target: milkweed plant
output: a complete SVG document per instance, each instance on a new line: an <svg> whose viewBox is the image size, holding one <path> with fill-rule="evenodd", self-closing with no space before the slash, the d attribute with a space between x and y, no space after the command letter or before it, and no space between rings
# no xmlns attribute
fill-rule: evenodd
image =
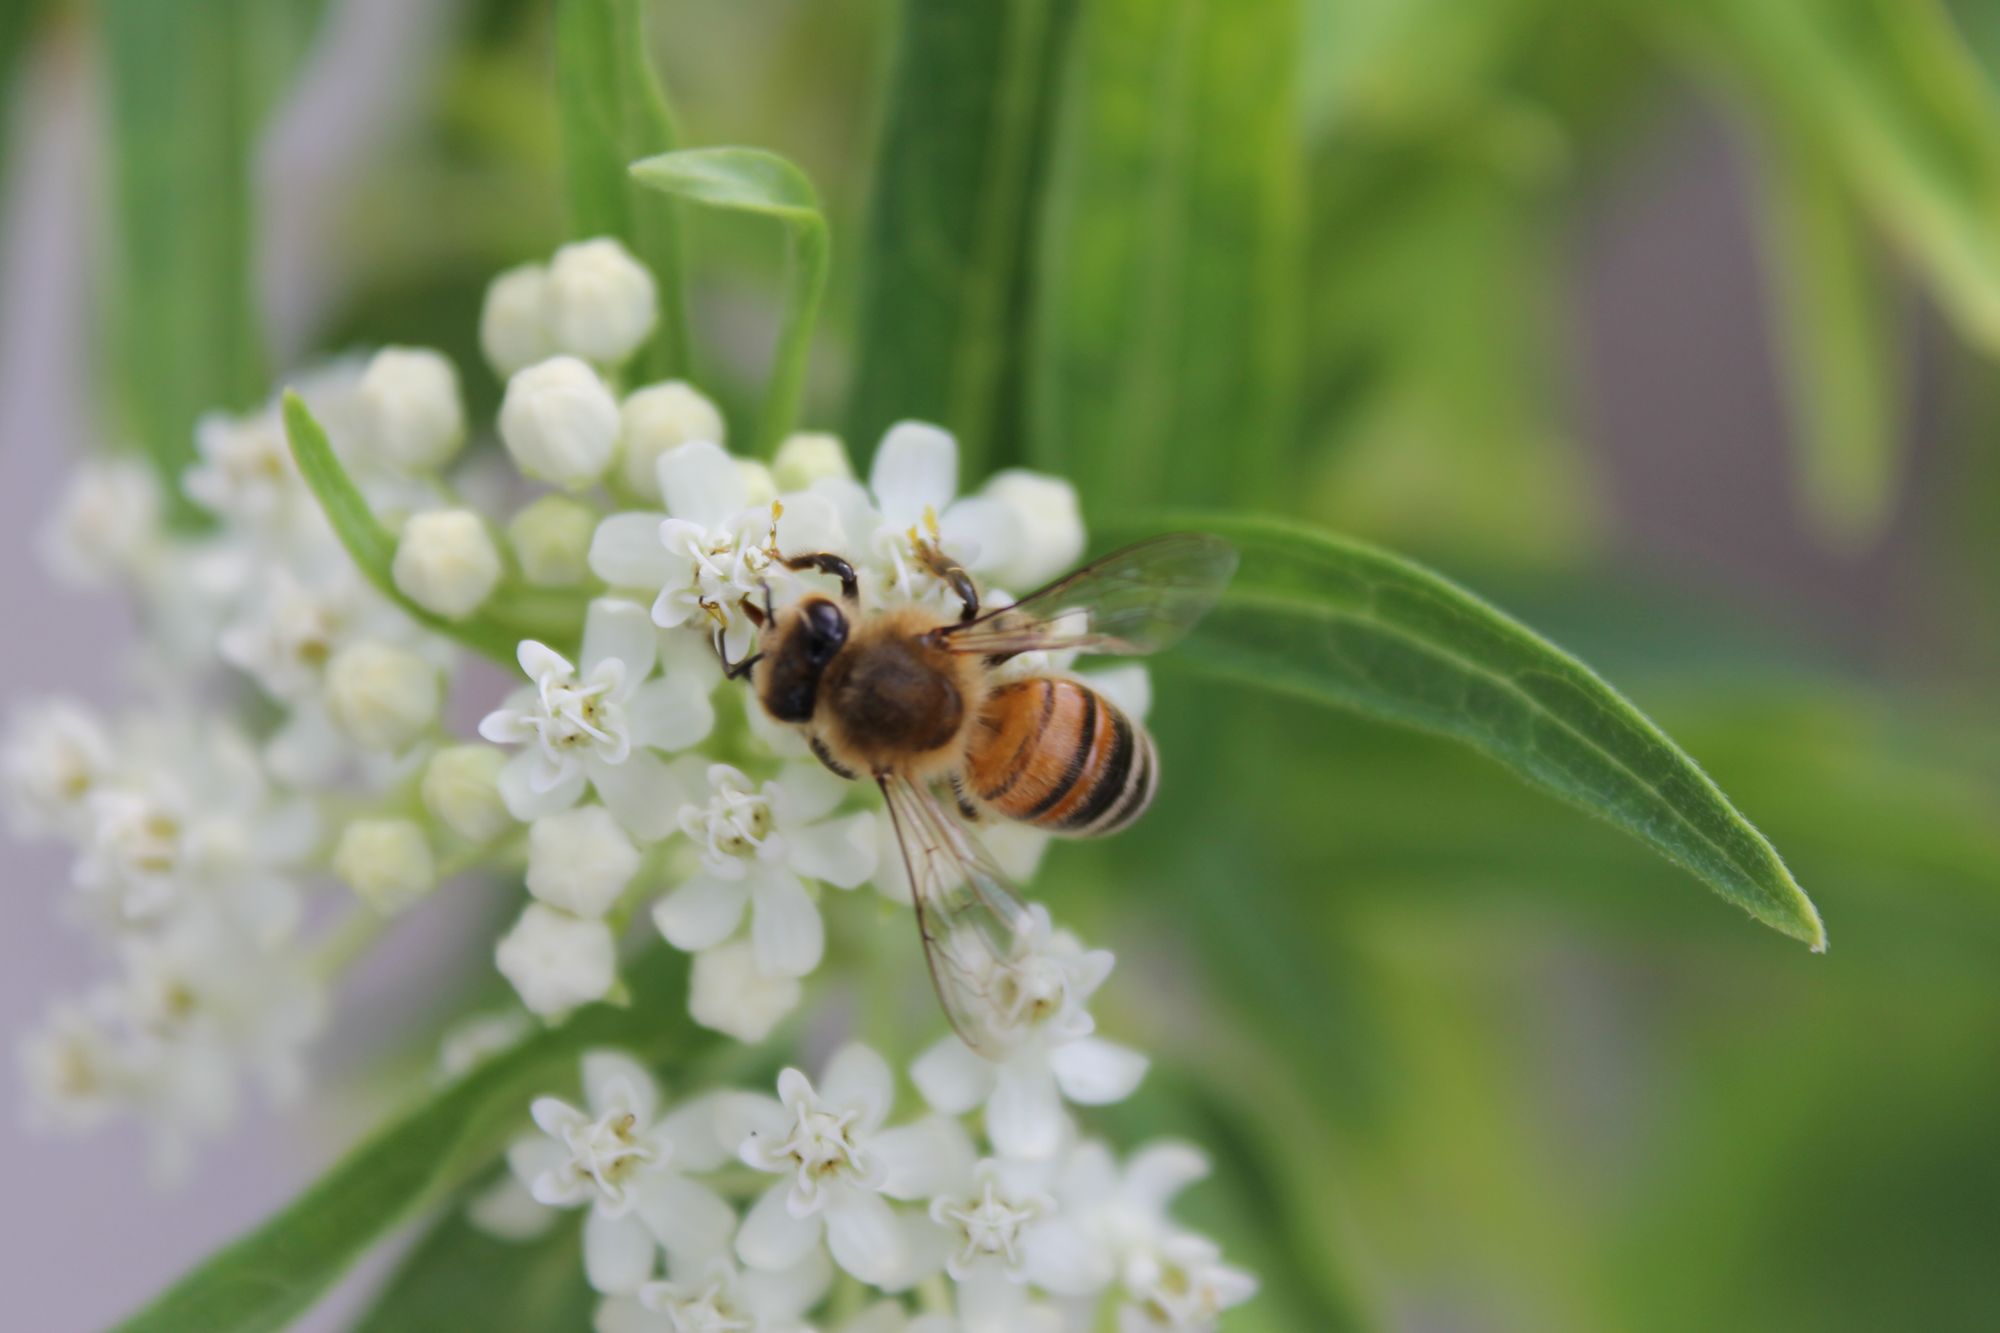
<svg viewBox="0 0 2000 1333"><path fill-rule="evenodd" d="M1100 501L1046 470L966 476L952 432L908 419L868 442L865 468L837 435L794 428L828 247L809 184L768 153L666 150L609 177L613 225L491 279L476 340L505 393L491 423L470 416L463 367L427 347L386 346L297 371L262 408L203 415L185 464L159 468L116 454L79 465L40 543L53 576L128 601L142 626L145 690L122 712L57 698L19 706L4 744L5 803L17 829L74 852L59 908L98 945L102 963L20 1046L33 1120L58 1132L136 1121L167 1185L219 1152L248 1101L299 1098L339 980L410 910L459 879L497 883L506 905L489 945L495 999L460 1015L438 1043L429 1090L321 1186L167 1292L133 1327L269 1327L304 1308L364 1247L417 1205L451 1213L502 1251L575 1228L600 1333L1210 1331L1258 1292L1258 1279L1175 1212L1213 1163L1193 1141L1113 1141L1098 1109L1146 1095L1149 1054L1093 1009L1121 986L1118 962L1035 905L1025 948L1003 961L1007 1054L989 1060L958 1040L935 1005L910 1018L915 938L908 873L875 787L837 778L723 670L755 650L763 612L833 585L785 555L831 551L856 571L863 612L918 606L951 620L959 601L924 549L940 548L999 606L1075 567L1094 546L1082 516ZM1819 919L1774 852L1678 748L1590 671L1467 592L1392 555L1292 524L1219 517L1244 557L1236 588L1185 652L1192 666L1235 680L1277 674L1293 694L1452 735L1649 843L1760 920L1823 948ZM754 440L687 376L660 372L658 351L686 335L673 240L630 220L671 200L781 223L789 240L784 327ZM999 670L1078 673L1136 721L1149 706L1148 670L1034 652ZM1024 825L980 833L1009 877L1030 884L1050 840ZM588 23L617 78L636 79L616 31ZM339 1233L309 1265L292 1238L314 1225ZM583 131L585 157L624 151Z"/></svg>

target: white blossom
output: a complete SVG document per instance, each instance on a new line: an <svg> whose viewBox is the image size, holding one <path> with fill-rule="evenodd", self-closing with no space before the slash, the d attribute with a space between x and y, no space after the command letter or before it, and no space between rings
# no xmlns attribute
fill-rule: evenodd
<svg viewBox="0 0 2000 1333"><path fill-rule="evenodd" d="M526 884L530 893L540 901L580 917L604 916L640 866L640 853L608 810L600 805L588 804L540 817L530 825Z"/></svg>
<svg viewBox="0 0 2000 1333"><path fill-rule="evenodd" d="M802 1318L827 1294L834 1272L824 1253L815 1250L789 1269L777 1273L742 1269L725 1257L713 1261L691 1279L649 1282L639 1292L635 1308L610 1300L600 1309L594 1325L598 1333L811 1333Z"/></svg>
<svg viewBox="0 0 2000 1333"><path fill-rule="evenodd" d="M620 365L636 352L657 323L657 295L652 274L613 237L601 237L568 244L558 249L549 266L542 290L543 318L556 349L608 367Z"/></svg>
<svg viewBox="0 0 2000 1333"><path fill-rule="evenodd" d="M753 946L749 940L736 940L696 953L691 967L689 1011L695 1022L746 1043L760 1043L786 1015L798 1006L804 991L797 977L765 972L758 964Z"/></svg>
<svg viewBox="0 0 2000 1333"><path fill-rule="evenodd" d="M412 470L436 469L449 462L462 444L467 426L456 368L449 359L432 349L387 347L374 354L356 387L362 409L367 414L369 446L375 458L394 467Z"/></svg>
<svg viewBox="0 0 2000 1333"><path fill-rule="evenodd" d="M330 660L327 670L327 700L330 717L343 733L367 750L394 753L406 750L436 722L441 702L441 685L436 667L417 652L386 641L366 640L343 649Z"/></svg>
<svg viewBox="0 0 2000 1333"><path fill-rule="evenodd" d="M481 349L493 369L505 378L554 354L555 350L543 315L547 273L544 265L527 264L502 272L488 286L483 302L479 331Z"/></svg>
<svg viewBox="0 0 2000 1333"><path fill-rule="evenodd" d="M74 701L55 699L15 706L0 764L10 825L18 835L58 833L79 837L91 824L91 799L113 773L113 743L96 716Z"/></svg>
<svg viewBox="0 0 2000 1333"><path fill-rule="evenodd" d="M507 536L525 581L540 587L568 587L580 583L589 571L588 553L598 518L596 511L577 498L557 493L546 494L516 513L507 525Z"/></svg>
<svg viewBox="0 0 2000 1333"><path fill-rule="evenodd" d="M418 901L436 885L436 870L429 843L422 826L409 819L361 819L350 822L343 831L332 858L333 871L373 909L386 914L403 910Z"/></svg>
<svg viewBox="0 0 2000 1333"><path fill-rule="evenodd" d="M1062 1100L1091 1106L1122 1100L1136 1088L1148 1064L1141 1054L1096 1036L1086 1002L1108 976L1114 961L1108 950L1085 950L1070 933L1054 931L1045 907L1034 904L1032 931L1015 959L992 963L993 974L980 982L987 993L1001 997L1000 1023L1018 1042L998 1065L982 1059L953 1036L927 1050L912 1068L912 1077L928 1101L939 1110L956 1115L984 1105L987 1134L1003 1157L1048 1158L1060 1148L1065 1125ZM992 956L972 949L973 956Z"/></svg>
<svg viewBox="0 0 2000 1333"><path fill-rule="evenodd" d="M610 465L617 447L619 426L618 405L607 386L589 365L573 356L557 356L516 371L508 380L499 417L499 430L504 445L524 476L566 487L582 487L600 478Z"/></svg>
<svg viewBox="0 0 2000 1333"><path fill-rule="evenodd" d="M581 919L537 902L529 904L509 932L498 942L495 952L496 965L530 1011L545 1017L555 1016L606 996L616 981L615 943L608 925L600 919Z"/></svg>
<svg viewBox="0 0 2000 1333"><path fill-rule="evenodd" d="M514 820L501 797L498 779L506 760L504 755L487 745L462 745L443 748L431 757L421 779L420 794L426 810L461 837L472 843L489 843L514 826Z"/></svg>
<svg viewBox="0 0 2000 1333"><path fill-rule="evenodd" d="M782 491L803 491L823 479L852 479L852 465L844 445L838 437L827 433L802 432L790 435L781 444L770 466L775 486Z"/></svg>
<svg viewBox="0 0 2000 1333"><path fill-rule="evenodd" d="M1213 1333L1222 1311L1249 1300L1258 1291L1255 1277L1222 1262L1219 1248L1206 1238L1185 1233L1171 1238L1155 1250L1136 1255L1128 1265L1123 1279L1132 1299L1119 1309L1119 1333Z"/></svg>
<svg viewBox="0 0 2000 1333"><path fill-rule="evenodd" d="M465 617L485 602L500 582L502 571L501 557L480 517L468 509L430 511L411 516L403 528L392 564L392 576L399 591L426 610L451 620Z"/></svg>
<svg viewBox="0 0 2000 1333"><path fill-rule="evenodd" d="M682 796L659 751L684 748L705 738L714 723L706 676L676 668L655 679L651 674L658 659L658 636L643 609L630 602L602 597L592 603L586 619L580 664L574 664L541 643L524 640L518 651L519 664L533 687L516 693L480 723L480 734L490 741L523 747L499 774L500 790L509 810L524 822L571 807L591 788L629 831L640 838L655 839L671 830Z"/></svg>
<svg viewBox="0 0 2000 1333"><path fill-rule="evenodd" d="M635 1292L654 1274L657 1251L663 1248L677 1265L701 1266L725 1253L734 1221L733 1211L707 1187L688 1179L683 1172L712 1169L725 1158L713 1135L713 1107L699 1100L666 1117L660 1115L659 1090L645 1069L623 1053L596 1050L582 1057L585 1108L551 1097L537 1098L530 1111L541 1135L518 1140L508 1153L509 1167L542 1205L558 1208L589 1207L583 1238L586 1274L593 1288L606 1293Z"/></svg>
<svg viewBox="0 0 2000 1333"><path fill-rule="evenodd" d="M96 587L139 575L158 544L161 499L153 470L132 458L89 460L77 466L40 537L40 552L47 567L61 581L79 587Z"/></svg>
<svg viewBox="0 0 2000 1333"><path fill-rule="evenodd" d="M658 461L668 451L694 440L725 444L726 428L719 410L711 400L684 381L669 381L637 389L626 397L621 407L622 453L621 468L626 485L639 496L655 502L661 499Z"/></svg>

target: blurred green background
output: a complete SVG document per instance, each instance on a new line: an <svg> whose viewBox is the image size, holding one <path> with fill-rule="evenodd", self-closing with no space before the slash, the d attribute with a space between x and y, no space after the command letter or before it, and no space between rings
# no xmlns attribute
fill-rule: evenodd
<svg viewBox="0 0 2000 1333"><path fill-rule="evenodd" d="M2000 376L2000 5L1902 0L868 0L677 0L648 7L652 52L688 145L756 144L800 162L826 202L836 250L806 415L864 452L891 419L929 416L961 435L971 473L1022 462L1072 475L1094 520L1181 503L1283 513L1398 549L1481 591L1593 664L1674 735L1774 842L1825 916L1834 947L1823 958L1753 924L1645 849L1445 743L1160 669L1156 725L1175 772L1155 815L1114 845L1059 849L1036 888L1126 962L1104 1022L1162 1053L1148 1092L1108 1122L1195 1134L1219 1162L1188 1208L1267 1284L1232 1330L1976 1329L1999 1325L2000 923ZM90 7L16 0L0 16L0 61L94 60L109 151L102 331L109 431L169 438L206 404L259 399L270 371L316 351L391 341L436 344L459 357L479 417L499 396L473 342L485 281L566 235L550 15L541 0L426 5L424 57L395 74L406 108L312 205L316 296L287 307L260 288L244 250L287 175L261 131L315 71L331 28L398 21L393 6L301 0L103 0ZM686 215L694 363L746 438L775 323L780 248L770 227Z"/></svg>

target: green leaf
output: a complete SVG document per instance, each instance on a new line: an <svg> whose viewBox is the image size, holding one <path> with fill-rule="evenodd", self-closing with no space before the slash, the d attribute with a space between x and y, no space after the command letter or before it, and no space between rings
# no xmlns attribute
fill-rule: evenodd
<svg viewBox="0 0 2000 1333"><path fill-rule="evenodd" d="M324 431L297 392L287 390L282 403L283 422L290 447L303 478L353 562L372 585L418 623L510 667L522 638L537 638L565 650L580 636L580 618L573 599L526 588L501 588L482 611L464 619L450 620L436 615L407 598L396 585L392 570L398 540L373 513L368 501L343 468Z"/></svg>
<svg viewBox="0 0 2000 1333"><path fill-rule="evenodd" d="M1302 169L1295 70L1301 34L1297 0L1105 0L1085 7L1059 109L1036 275L1030 459L1067 476L1094 504L1206 503L1268 496L1293 439L1301 320Z"/></svg>
<svg viewBox="0 0 2000 1333"><path fill-rule="evenodd" d="M2000 354L2000 138L2000 100L1938 0L1699 0L1682 5L1636 7L1634 12L1690 36L1700 50L1781 123L1782 129L1820 153L1928 279L1929 289L1965 333L1990 353Z"/></svg>
<svg viewBox="0 0 2000 1333"><path fill-rule="evenodd" d="M758 432L758 451L768 457L794 426L803 389L813 328L826 280L829 235L816 193L806 176L785 158L762 150L725 147L667 153L632 165L632 176L649 187L711 207L760 215L781 223L788 241L783 319Z"/></svg>
<svg viewBox="0 0 2000 1333"><path fill-rule="evenodd" d="M848 410L848 438L865 451L897 420L913 417L940 423L957 435L963 472L974 477L1012 460L1020 448L1029 259L1033 252L1054 94L1078 7L1077 0L1023 0L1007 5L967 5L955 0L904 0L901 9L861 262L857 362Z"/></svg>
<svg viewBox="0 0 2000 1333"><path fill-rule="evenodd" d="M568 1333L589 1327L598 1298L584 1278L577 1214L565 1216L549 1235L525 1243L502 1240L473 1227L461 1207L453 1206L406 1256L371 1307L354 1327L354 1333L433 1333L441 1329L505 1329L513 1333Z"/></svg>
<svg viewBox="0 0 2000 1333"><path fill-rule="evenodd" d="M1891 514L1900 452L1899 331L1893 289L1852 195L1816 151L1779 151L1774 171L1767 173L1766 249L1775 287L1794 430L1800 447L1800 474L1807 511L1828 539L1852 547L1878 537Z"/></svg>
<svg viewBox="0 0 2000 1333"><path fill-rule="evenodd" d="M558 95L572 231L577 237L616 236L656 275L660 286L661 319L642 366L650 380L689 374L690 350L679 225L675 203L638 189L627 172L631 162L676 148L680 139L675 120L646 54L641 0L561 0L557 7Z"/></svg>
<svg viewBox="0 0 2000 1333"><path fill-rule="evenodd" d="M264 393L263 355L252 294L251 148L266 90L269 21L281 8L245 0L193 0L166 6L147 0L107 0L99 9L107 66L103 82L109 93L117 264L116 357L132 428L152 457L181 524L199 522L199 512L181 498L180 476L194 457L193 430L198 415L216 408L250 408Z"/></svg>
<svg viewBox="0 0 2000 1333"><path fill-rule="evenodd" d="M534 1096L575 1087L578 1053L598 1045L622 1046L644 1059L683 1058L713 1040L693 1027L684 1014L682 959L671 950L656 948L626 972L633 1000L627 1009L596 1004L470 1072L360 1145L284 1209L205 1261L147 1307L118 1327L125 1333L252 1333L284 1327L304 1311L377 1240L401 1222L448 1199L487 1167L527 1122L526 1111Z"/></svg>
<svg viewBox="0 0 2000 1333"><path fill-rule="evenodd" d="M1173 525L1216 532L1237 544L1242 563L1224 601L1168 660L1180 659L1199 669L1456 738L1504 764L1520 776L1634 835L1765 924L1823 951L1827 940L1818 913L1770 845L1682 750L1589 668L1472 594L1397 556L1295 525L1265 519L1201 516Z"/></svg>

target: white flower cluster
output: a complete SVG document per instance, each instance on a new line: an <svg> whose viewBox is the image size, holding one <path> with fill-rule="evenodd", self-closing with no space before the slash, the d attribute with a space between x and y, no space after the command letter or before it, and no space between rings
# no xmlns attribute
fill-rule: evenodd
<svg viewBox="0 0 2000 1333"><path fill-rule="evenodd" d="M599 1333L803 1333L841 1271L886 1297L841 1327L854 1333L1065 1333L1099 1329L1108 1304L1122 1333L1213 1330L1222 1311L1254 1295L1255 1279L1222 1262L1214 1243L1173 1223L1167 1209L1180 1189L1208 1174L1206 1157L1189 1145L1164 1141L1139 1150L1121 1166L1108 1148L1061 1122L1059 1138L1036 1156L982 1155L965 1123L918 1078L931 1106L906 1122L890 1124L897 1096L890 1063L867 1045L850 1044L833 1053L818 1080L789 1067L777 1079L777 1095L708 1090L667 1109L647 1069L620 1052L594 1051L582 1059L583 1107L549 1096L532 1104L534 1126L507 1154L511 1175L478 1201L474 1216L513 1240L532 1238L554 1222L557 1210L581 1210L586 1277L602 1297L595 1323ZM747 1199L741 1215L725 1192ZM906 1294L926 1312L910 1315Z"/></svg>
<svg viewBox="0 0 2000 1333"><path fill-rule="evenodd" d="M619 955L647 936L693 955L688 1010L697 1023L745 1042L763 1041L802 1001L815 971L856 961L828 944L826 892L868 885L907 908L911 888L875 789L836 777L720 669L754 651L760 612L830 583L786 558L834 552L856 569L864 610L921 604L949 619L959 606L925 548L946 550L995 606L1073 566L1085 544L1076 496L1061 480L1016 470L960 496L956 442L937 427L904 422L882 438L865 484L833 436L793 435L767 464L729 455L721 412L687 383L627 384L626 372L658 318L653 278L613 240L592 240L495 280L480 324L483 350L506 383L494 449L474 447L455 367L435 352L395 347L321 373L300 388L348 474L396 545L389 569L364 577L297 470L276 409L203 421L182 490L207 520L178 526L148 474L122 461L85 467L45 536L45 555L63 577L126 590L149 626L150 719L111 729L69 703L26 710L6 750L7 790L20 826L74 841L77 915L106 934L123 980L58 1009L24 1049L31 1090L49 1119L81 1125L116 1107L143 1112L172 1144L225 1122L245 1068L282 1091L298 1082L300 1046L320 1025L323 987L373 922L411 907L448 874L477 868L524 880L528 897L493 953L521 1008L484 1018L449 1053L455 1069L589 1002L620 999ZM707 1090L665 1115L648 1074L614 1054L585 1061L586 1110L544 1098L533 1115L546 1137L517 1146L511 1161L540 1206L589 1208L585 1246L604 1330L798 1330L840 1269L891 1297L923 1292L923 1318L893 1299L847 1327L868 1332L1096 1328L1084 1312L1117 1303L1122 1329L1203 1329L1254 1285L1163 1216L1168 1194L1204 1169L1190 1149L1152 1148L1119 1171L1065 1109L1120 1101L1142 1080L1145 1057L1097 1036L1087 1005L1113 965L1034 910L1032 939L992 991L1016 997L1014 1053L992 1065L949 1037L910 1065L929 1114L892 1129L890 1066L865 1046L843 1049L817 1083L788 1069L774 1099ZM548 624L537 638L506 629L524 680L477 725L483 744L447 732L446 692L476 688L452 636L492 648L496 625ZM304 940L305 883L330 871L355 897L325 943ZM1047 835L1008 825L981 834L1010 875L1031 876ZM538 1210L504 1189L480 1198L474 1215L494 1230L522 1234ZM1145 716L1146 675L1130 666L1091 677L1128 715ZM255 703L239 726L204 705L218 678ZM1066 672L1070 662L1030 653L1006 669ZM745 1167L778 1177L751 1202L740 1193ZM894 925L914 960L918 932Z"/></svg>

